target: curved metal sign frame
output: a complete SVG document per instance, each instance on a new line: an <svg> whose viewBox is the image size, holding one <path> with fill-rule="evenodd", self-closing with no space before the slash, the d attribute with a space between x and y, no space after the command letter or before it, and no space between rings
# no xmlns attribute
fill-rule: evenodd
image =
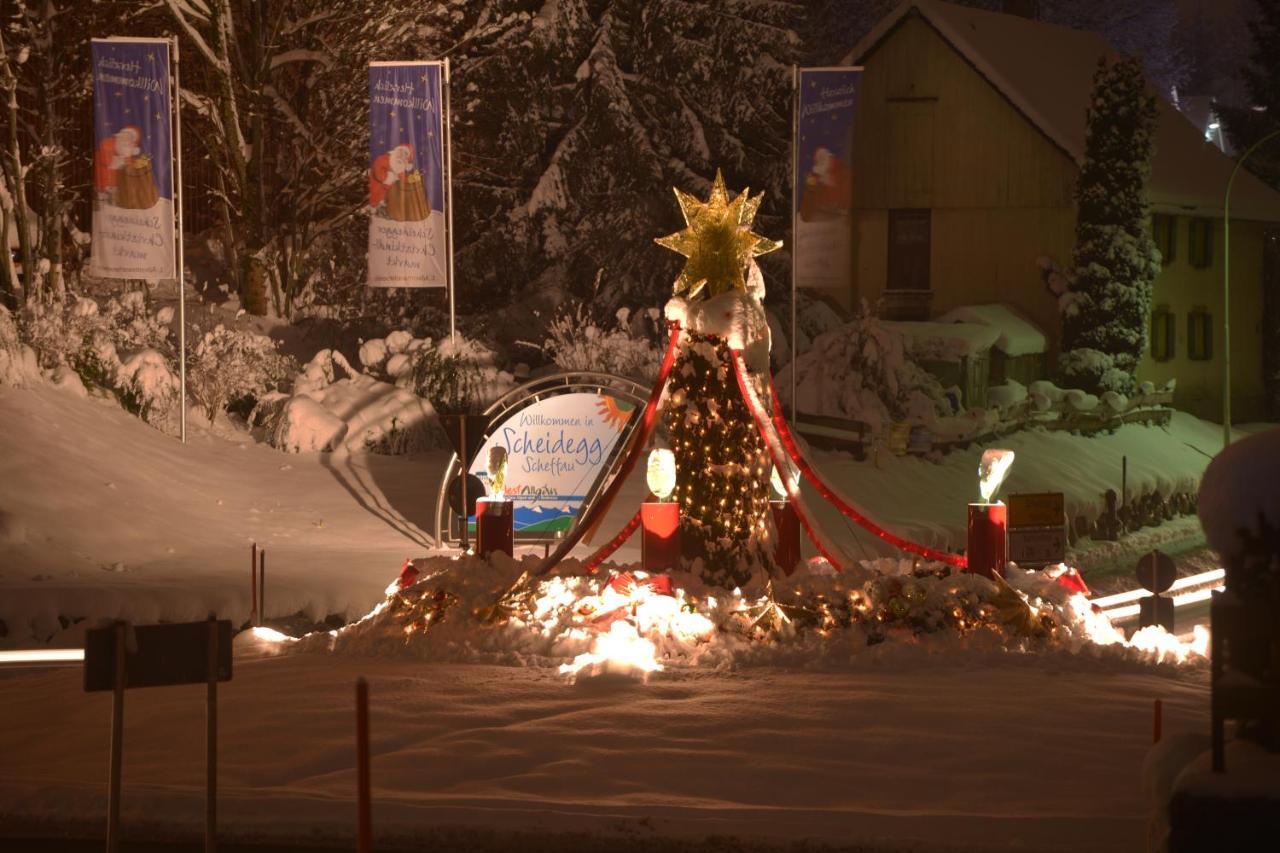
<svg viewBox="0 0 1280 853"><path fill-rule="evenodd" d="M538 378L515 388L500 397L483 412L489 423L480 446L515 413L549 397L572 393L608 394L635 404L634 413L641 412L647 403L650 389L631 379L607 373L572 371ZM435 514L435 540L438 547L448 547L460 540L453 536L447 497L448 485L459 475L459 457L455 452L450 458L440 482ZM613 452L603 466L604 475L599 477L579 510L579 518L590 505L601 486L613 476L622 449L637 421L633 414L615 445ZM553 542L563 534L552 536L516 536L523 543Z"/></svg>

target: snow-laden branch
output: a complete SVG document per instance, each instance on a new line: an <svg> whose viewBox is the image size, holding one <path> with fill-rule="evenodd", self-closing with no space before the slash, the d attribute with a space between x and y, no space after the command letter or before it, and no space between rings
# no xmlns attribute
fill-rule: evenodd
<svg viewBox="0 0 1280 853"><path fill-rule="evenodd" d="M188 15L192 14L191 3L196 2L205 5L199 0L164 0L172 16L208 63L220 74L229 77L231 72L227 64L215 54L201 34L189 20ZM204 20L208 21L206 8L206 16Z"/></svg>
<svg viewBox="0 0 1280 853"><path fill-rule="evenodd" d="M321 64L327 69L332 67L333 61L331 56L325 52L301 48L296 48L273 55L270 59L269 68L273 70L290 63L299 62L316 62Z"/></svg>

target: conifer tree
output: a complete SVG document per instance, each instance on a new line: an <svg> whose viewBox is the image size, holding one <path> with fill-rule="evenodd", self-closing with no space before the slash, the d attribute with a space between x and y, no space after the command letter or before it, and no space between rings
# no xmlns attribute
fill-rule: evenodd
<svg viewBox="0 0 1280 853"><path fill-rule="evenodd" d="M1074 257L1075 281L1060 301L1063 322L1062 351L1059 368L1064 384L1094 393L1109 391L1131 394L1136 387L1135 372L1148 340L1148 320L1154 279L1159 270L1159 256L1150 233L1145 188L1150 173L1156 117L1155 98L1146 90L1140 60L1128 57L1109 64L1102 59L1095 74L1093 97L1087 116L1085 156L1076 187L1077 217Z"/></svg>

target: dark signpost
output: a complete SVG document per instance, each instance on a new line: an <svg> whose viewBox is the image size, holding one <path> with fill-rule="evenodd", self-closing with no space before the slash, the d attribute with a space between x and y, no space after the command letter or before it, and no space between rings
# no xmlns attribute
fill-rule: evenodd
<svg viewBox="0 0 1280 853"><path fill-rule="evenodd" d="M231 622L210 614L207 620L198 622L134 626L126 622L87 631L85 639L84 686L86 692L113 690L107 840L108 853L118 851L122 759L124 694L125 689L203 683L207 685L207 724L206 759L207 779L205 849L212 852L216 847L217 683L232 678Z"/></svg>
<svg viewBox="0 0 1280 853"><path fill-rule="evenodd" d="M1146 589L1152 592L1151 596L1141 599L1139 603L1139 627L1158 625L1173 633L1175 623L1173 599L1160 595L1172 586L1177 576L1175 562L1166 554L1158 550L1153 550L1139 559L1136 571L1138 581Z"/></svg>

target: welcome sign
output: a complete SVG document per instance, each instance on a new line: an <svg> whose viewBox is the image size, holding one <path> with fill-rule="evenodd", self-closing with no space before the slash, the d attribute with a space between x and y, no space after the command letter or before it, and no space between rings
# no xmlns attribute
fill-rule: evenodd
<svg viewBox="0 0 1280 853"><path fill-rule="evenodd" d="M569 393L545 398L516 412L495 428L475 458L469 472L488 483L486 467L491 447L505 447L509 458L504 491L514 503L515 532L552 534L569 530L618 442L635 406L606 393Z"/></svg>
<svg viewBox="0 0 1280 853"><path fill-rule="evenodd" d="M376 287L446 287L447 275L442 86L442 64L437 62L374 62L369 68L371 136L368 181L370 220L368 251L368 285Z"/></svg>
<svg viewBox="0 0 1280 853"><path fill-rule="evenodd" d="M94 104L93 207L90 269L93 276L154 281L175 278L173 159L169 65L169 42L162 39L94 39L91 44Z"/></svg>

